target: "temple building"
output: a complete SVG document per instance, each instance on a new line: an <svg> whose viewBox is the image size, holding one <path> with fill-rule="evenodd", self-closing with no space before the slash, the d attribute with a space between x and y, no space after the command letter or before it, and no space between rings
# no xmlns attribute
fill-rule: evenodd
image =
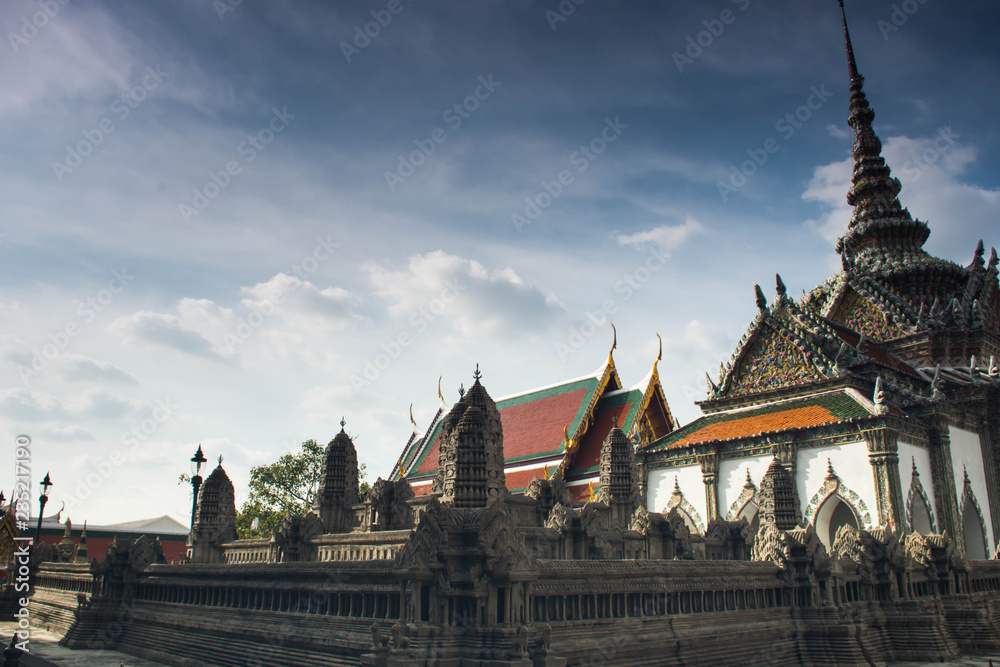
<svg viewBox="0 0 1000 667"><path fill-rule="evenodd" d="M792 300L779 276L770 300L756 287L757 313L730 360L709 383L702 416L684 427L676 423L663 396L657 357L647 378L627 389L619 377L612 356L592 375L494 401L478 367L454 406L441 405L427 430L414 429L389 479L378 479L364 500L358 494L358 456L344 420L325 450L320 485L309 513L285 516L280 527L264 539L236 539L233 484L220 463L200 489L185 564L166 563L161 542L145 538L116 540L91 564L63 562L39 549L31 555L31 622L58 631L69 648L112 648L173 665L369 665L383 667L566 667L572 665L847 665L956 660L962 653L1000 652L1000 574L997 476L1000 472L1000 308L996 252L987 260L981 243L967 268L931 257L921 248L930 230L904 210L897 199L900 187L883 160L844 19L852 91L849 122L855 133L851 225L837 246L844 270L799 300ZM15 608L9 588L0 599L0 611Z"/></svg>
<svg viewBox="0 0 1000 667"><path fill-rule="evenodd" d="M663 393L658 367L662 352L658 355L646 377L633 387L624 387L614 363L615 340L605 362L591 375L501 398L496 401L504 431L505 453L505 472L508 490L516 494L525 493L534 478L549 479L558 474L564 479L575 500L584 501L593 499L599 489L599 460L601 445L616 422L636 446L650 443L673 431L677 426ZM439 461L445 403L439 389L440 406L429 427L421 435L414 424L414 430L390 476L394 481L405 477L418 496L431 492L433 480L440 465Z"/></svg>
<svg viewBox="0 0 1000 667"><path fill-rule="evenodd" d="M922 247L930 232L927 224L912 217L897 198L901 186L884 161L845 22L851 93L848 122L854 132L852 185L846 199L854 208L847 232L836 244L843 270L796 301L789 297L780 275L770 304L759 286L755 287L758 313L716 379L708 378L708 398L699 404L705 416L644 447L638 452L646 475L647 509L659 511L678 505L691 526L701 531L714 518L757 520L760 481L775 457L791 471L800 519L814 526L823 543L831 547L840 526L948 533L969 557L984 558L995 553L1000 537L1000 385L1000 301L996 249L986 263L982 240L967 267L929 255Z"/></svg>

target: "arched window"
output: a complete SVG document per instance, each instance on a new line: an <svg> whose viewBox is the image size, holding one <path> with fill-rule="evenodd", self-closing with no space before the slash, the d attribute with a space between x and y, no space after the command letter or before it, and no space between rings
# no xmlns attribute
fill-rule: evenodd
<svg viewBox="0 0 1000 667"><path fill-rule="evenodd" d="M758 505L752 499L744 505L737 518L745 518L750 526L751 536L756 536L759 531L760 525L760 515Z"/></svg>
<svg viewBox="0 0 1000 667"><path fill-rule="evenodd" d="M911 527L914 532L925 534L930 534L934 532L930 511L921 494L914 494L911 499L911 505L910 509L911 519Z"/></svg>
<svg viewBox="0 0 1000 667"><path fill-rule="evenodd" d="M981 518L975 503L968 500L964 503L962 515L962 524L966 553L969 559L985 560L989 558L986 539Z"/></svg>
<svg viewBox="0 0 1000 667"><path fill-rule="evenodd" d="M849 505L836 495L830 495L816 511L815 528L819 538L828 549L833 545L838 530L845 525L849 525L858 530L860 524L854 511Z"/></svg>
<svg viewBox="0 0 1000 667"><path fill-rule="evenodd" d="M688 528L692 535L700 534L697 524L686 510L678 506L676 509L678 513Z"/></svg>

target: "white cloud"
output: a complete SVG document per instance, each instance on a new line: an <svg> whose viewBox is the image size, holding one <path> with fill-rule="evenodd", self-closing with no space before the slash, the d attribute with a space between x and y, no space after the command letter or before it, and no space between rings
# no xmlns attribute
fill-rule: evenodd
<svg viewBox="0 0 1000 667"><path fill-rule="evenodd" d="M244 307L265 313L271 310L294 323L302 318L318 319L337 330L345 328L350 322L362 319L352 311L352 307L359 303L359 299L343 288L332 286L321 289L309 281L283 273L278 273L266 282L258 283L251 287L242 287L241 292L247 296L240 301Z"/></svg>
<svg viewBox="0 0 1000 667"><path fill-rule="evenodd" d="M707 398L706 372L716 381L719 363L727 361L733 350L735 342L722 327L697 320L691 320L679 331L663 339L663 361L659 366L666 396L674 415L683 423L689 421L700 413L693 403Z"/></svg>
<svg viewBox="0 0 1000 667"><path fill-rule="evenodd" d="M140 341L164 346L185 353L210 359L224 361L225 357L213 347L212 343L194 329L188 326L177 316L146 311L140 311L118 319L109 328L130 341Z"/></svg>
<svg viewBox="0 0 1000 667"><path fill-rule="evenodd" d="M86 428L76 425L64 426L60 426L49 424L42 424L32 428L31 436L35 440L41 442L49 441L55 443L84 442L95 442L96 438L92 432Z"/></svg>
<svg viewBox="0 0 1000 667"><path fill-rule="evenodd" d="M477 261L456 256L438 250L422 255L412 255L403 271L391 271L371 262L363 266L379 296L389 302L388 313L397 318L408 317L410 323L431 323L441 317L450 322L455 329L466 336L515 330L535 330L548 326L565 311L554 296L546 295L536 288L525 283L511 267L491 271Z"/></svg>
<svg viewBox="0 0 1000 667"><path fill-rule="evenodd" d="M621 245L640 246L649 243L654 243L660 246L664 253L668 256L690 238L696 235L705 233L704 225L689 216L682 225L665 225L645 231L627 235L622 234L616 235L616 241Z"/></svg>
<svg viewBox="0 0 1000 667"><path fill-rule="evenodd" d="M90 419L117 419L146 408L149 404L143 401L130 398L101 389L91 389L78 396L64 400L46 393L22 388L0 390L0 415L23 422L44 421L60 421Z"/></svg>
<svg viewBox="0 0 1000 667"><path fill-rule="evenodd" d="M139 385L138 379L132 374L112 363L93 359L79 355L67 355L65 364L61 370L62 377L69 381L79 381L91 383L107 381L130 385Z"/></svg>

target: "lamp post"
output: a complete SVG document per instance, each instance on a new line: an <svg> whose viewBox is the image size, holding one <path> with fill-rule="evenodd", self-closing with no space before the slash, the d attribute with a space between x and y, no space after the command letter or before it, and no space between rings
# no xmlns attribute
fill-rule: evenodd
<svg viewBox="0 0 1000 667"><path fill-rule="evenodd" d="M43 518L44 508L48 500L48 491L52 484L48 471L40 485L42 488L42 492L39 498L40 506L40 510L36 529L35 540L35 544L39 544L40 540L41 530Z"/></svg>
<svg viewBox="0 0 1000 667"><path fill-rule="evenodd" d="M193 489L193 499L191 519L191 529L194 530L195 517L197 506L199 489L202 483L202 478L200 474L202 467L207 460L204 456L200 444L199 445L197 451L191 459L191 468L192 474L191 481Z"/></svg>

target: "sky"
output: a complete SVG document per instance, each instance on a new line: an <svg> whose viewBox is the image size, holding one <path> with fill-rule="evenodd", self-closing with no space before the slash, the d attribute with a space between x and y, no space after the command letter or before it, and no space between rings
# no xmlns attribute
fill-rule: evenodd
<svg viewBox="0 0 1000 667"><path fill-rule="evenodd" d="M493 398L594 373L604 363L617 328L615 362L626 387L642 381L663 345L659 370L670 407L682 424L697 417L708 370L715 374L753 318L755 282L770 296L778 272L793 295L812 288L840 268L833 246L850 218L845 198L851 174L847 68L839 11L834 0L720 0L692 3L525 0L448 3L425 0L312 1L192 0L155 3L82 0L5 0L0 7L0 450L13 465L26 454L34 491L46 471L54 483L46 512L100 525L168 514L190 522L190 486L177 483L199 443L213 465L220 454L242 504L250 471L313 438L328 443L345 419L370 482L389 473L416 423L425 429L438 406L438 378L449 406L478 365ZM996 2L847 0L854 47L886 158L903 185L900 201L932 228L927 250L967 265L979 239L996 246L1000 185L1000 57L993 34L1000 12ZM9 497L15 476L7 471L0 484Z"/></svg>

